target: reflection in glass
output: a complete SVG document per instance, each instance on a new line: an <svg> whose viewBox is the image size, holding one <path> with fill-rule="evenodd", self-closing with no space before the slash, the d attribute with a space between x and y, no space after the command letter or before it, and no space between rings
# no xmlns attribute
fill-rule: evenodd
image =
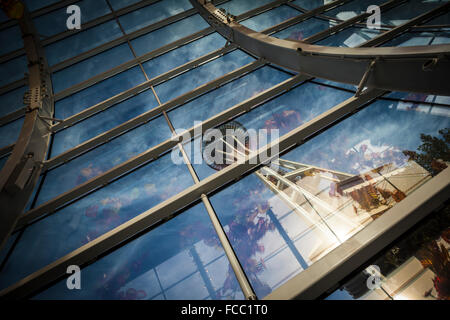
<svg viewBox="0 0 450 320"><path fill-rule="evenodd" d="M0 47L0 56L14 51L19 49L23 47L23 41L21 31L19 27L20 26L14 26L0 31L0 43L4 44Z"/></svg>
<svg viewBox="0 0 450 320"><path fill-rule="evenodd" d="M105 51L87 59L63 69L62 70L52 74L52 82L55 94L72 86L110 69L134 58L130 48L127 44L123 44Z"/></svg>
<svg viewBox="0 0 450 320"><path fill-rule="evenodd" d="M397 26L405 23L411 19L416 17L422 14L430 11L443 4L449 0L410 0L385 12L381 16L381 24L388 25L392 25Z"/></svg>
<svg viewBox="0 0 450 320"><path fill-rule="evenodd" d="M292 2L294 3L294 4L302 8L307 10L311 10L324 5L324 1L322 0L296 0Z"/></svg>
<svg viewBox="0 0 450 320"><path fill-rule="evenodd" d="M357 27L349 27L324 39L317 42L314 44L326 46L341 47L356 47L372 39L380 34L380 30L376 29L372 29Z"/></svg>
<svg viewBox="0 0 450 320"><path fill-rule="evenodd" d="M243 295L204 207L200 204L190 209L133 241L82 270L84 286L82 290L67 291L64 280L37 296L36 299L119 299L123 300L174 299L243 299Z"/></svg>
<svg viewBox="0 0 450 320"><path fill-rule="evenodd" d="M260 32L268 28L278 24L293 17L297 16L302 13L290 7L285 5L283 5L248 19L241 22L242 25L253 30Z"/></svg>
<svg viewBox="0 0 450 320"><path fill-rule="evenodd" d="M192 90L206 83L222 76L228 73L254 61L252 57L240 50L235 50L209 62L189 71L167 81L155 87L155 90L162 103L166 102L176 97Z"/></svg>
<svg viewBox="0 0 450 320"><path fill-rule="evenodd" d="M129 159L162 142L171 137L171 132L163 116L159 116L146 124L140 126L114 139L109 142L91 150L88 152L48 172L37 200L37 205L45 202L60 194L93 178L103 173Z"/></svg>
<svg viewBox="0 0 450 320"><path fill-rule="evenodd" d="M325 20L316 18L310 18L302 22L289 27L274 34L272 36L282 39L286 39L297 40L301 41L321 31L329 28L329 22Z"/></svg>
<svg viewBox="0 0 450 320"><path fill-rule="evenodd" d="M403 92L391 92L384 97L387 97L407 101L408 101L404 106L410 109L416 109L426 107L426 105L420 103L423 102L448 105L450 106L450 96L438 96L419 93L415 93L411 92L407 93ZM440 110L440 108L432 108L427 110L436 112L436 110ZM416 103L408 103L411 101Z"/></svg>
<svg viewBox="0 0 450 320"><path fill-rule="evenodd" d="M57 155L109 130L141 114L154 108L158 105L156 98L151 90L147 90L135 96L121 102L74 125L55 134L52 149L52 157Z"/></svg>
<svg viewBox="0 0 450 320"><path fill-rule="evenodd" d="M73 94L59 101L55 102L55 117L58 119L65 119L109 98L126 90L136 86L146 80L144 75L139 67L134 67L127 70L93 85L87 88Z"/></svg>
<svg viewBox="0 0 450 320"><path fill-rule="evenodd" d="M268 3L272 1L270 0L230 0L232 1L228 1L223 4L217 6L218 8L222 8L226 10L226 12L236 16L244 13L251 10L267 4Z"/></svg>
<svg viewBox="0 0 450 320"><path fill-rule="evenodd" d="M422 46L431 45L446 44L450 43L450 29L440 31L418 32L410 32L402 34L399 36L382 45L384 46L400 47L411 46Z"/></svg>
<svg viewBox="0 0 450 320"><path fill-rule="evenodd" d="M119 25L113 20L88 29L57 42L47 45L45 48L46 57L49 65L52 66L56 64L78 55L112 40L122 36L122 34Z"/></svg>
<svg viewBox="0 0 450 320"><path fill-rule="evenodd" d="M19 136L24 122L25 117L23 117L16 120L6 124L2 126L0 126L0 148L2 148L10 145L15 143Z"/></svg>
<svg viewBox="0 0 450 320"><path fill-rule="evenodd" d="M347 3L340 5L333 9L325 12L324 14L328 16L335 17L341 20L347 20L366 12L367 8L372 5L380 5L386 2L385 0L354 0Z"/></svg>
<svg viewBox="0 0 450 320"><path fill-rule="evenodd" d="M32 0L24 0L25 3L27 8L30 12L50 5L56 2L58 2L58 0L38 0L40 1Z"/></svg>
<svg viewBox="0 0 450 320"><path fill-rule="evenodd" d="M27 59L25 55L12 59L0 64L0 74L2 75L0 78L0 87L13 82L24 78L25 74L28 70L27 65Z"/></svg>
<svg viewBox="0 0 450 320"><path fill-rule="evenodd" d="M60 209L53 214L28 226L24 232L0 274L0 287L3 288L58 259L149 209L192 185L192 179L186 166L178 166L173 164L169 155L165 155L157 160L153 161L113 182Z"/></svg>
<svg viewBox="0 0 450 320"><path fill-rule="evenodd" d="M234 120L244 126L246 130L253 133L254 138L249 147L252 151L262 147L275 139L284 135L337 104L351 97L352 93L320 85L310 82L306 82L263 104L240 116ZM214 171L203 162L199 163L194 160L193 166L201 180L211 175ZM201 158L203 150L197 146L201 139L193 141L192 146L186 145L187 153L193 153L193 159ZM187 117L184 123L188 126L186 122L190 118ZM264 137L258 136L261 131ZM267 136L263 133L267 132Z"/></svg>
<svg viewBox="0 0 450 320"><path fill-rule="evenodd" d="M144 69L150 78L156 77L170 70L202 56L208 53L219 49L225 45L226 41L219 33L213 33L171 51L148 61L143 64Z"/></svg>
<svg viewBox="0 0 450 320"><path fill-rule="evenodd" d="M210 198L247 275L260 299L341 244L413 192L420 186L447 167L450 160L449 152L450 136L448 129L439 129L450 125L449 114L441 115L405 110L391 102L380 100L344 121L231 186ZM239 160L251 151L242 131L247 129L238 122L233 122L237 129L232 137L237 143L231 144L225 132L223 140L214 140L215 152L223 155L223 159L231 159L228 164ZM215 171L224 168L211 159L204 159Z"/></svg>
<svg viewBox="0 0 450 320"><path fill-rule="evenodd" d="M1 95L0 96L0 117L4 116L13 112L19 109L24 106L23 100L23 96L27 89L29 88L26 86L24 86L17 89L15 89Z"/></svg>
<svg viewBox="0 0 450 320"><path fill-rule="evenodd" d="M143 28L147 26L175 15L192 8L191 3L187 0L162 0L147 6L134 11L125 15L119 17L119 21L127 35L135 31Z"/></svg>
<svg viewBox="0 0 450 320"><path fill-rule="evenodd" d="M163 27L132 40L131 43L137 55L140 56L180 39L190 35L206 28L210 25L198 14L195 15L191 16Z"/></svg>
<svg viewBox="0 0 450 320"><path fill-rule="evenodd" d="M66 13L67 7L66 6L41 16L34 18L34 24L40 37L49 37L67 30L66 22L69 15ZM81 23L82 25L88 22L111 12L105 0L97 0L95 1L89 0L76 1L76 5L80 7L81 15Z"/></svg>
<svg viewBox="0 0 450 320"><path fill-rule="evenodd" d="M446 206L438 212L433 213L418 224L415 229L382 253L370 266L343 285L343 287L326 298L330 300L347 300L351 299L366 300L450 300L450 207ZM377 276L379 282L376 288L368 289L367 282L371 275Z"/></svg>

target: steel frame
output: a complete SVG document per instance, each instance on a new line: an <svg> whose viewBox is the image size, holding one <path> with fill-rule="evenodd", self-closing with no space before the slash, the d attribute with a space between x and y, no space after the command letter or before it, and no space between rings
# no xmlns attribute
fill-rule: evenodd
<svg viewBox="0 0 450 320"><path fill-rule="evenodd" d="M46 61L40 42L29 13L25 10L24 15L19 21L24 40L25 50L27 54L29 74L29 90L27 96L27 108L24 123L18 139L14 145L3 149L9 151L13 147L12 152L0 173L0 205L1 211L0 238L0 249L3 247L14 228L18 218L23 211L39 178L42 168L42 164L45 159L50 140L50 128L51 122L45 119L53 117L54 107L51 80Z"/></svg>
<svg viewBox="0 0 450 320"><path fill-rule="evenodd" d="M375 254L388 246L422 219L432 212L439 209L444 202L448 200L448 195L450 191L450 167L443 171L420 187L410 196L403 200L348 240L343 243L327 255L271 293L264 298L268 300L303 299L315 299L332 288L336 288L340 281L347 276L354 270L359 268Z"/></svg>
<svg viewBox="0 0 450 320"><path fill-rule="evenodd" d="M411 27L424 22L438 14L450 10L450 3L446 3L380 35L365 43L360 48L342 48L313 45L300 41L278 39L256 32L241 25L219 10L212 4L204 1L190 0L207 22L231 42L236 44L257 56L262 57L273 63L298 72L334 81L358 85L373 61L377 61L365 83L367 87L395 91L418 92L430 94L450 95L450 89L446 83L446 78L450 70L450 45L443 45L408 47L372 47L381 44L407 30Z"/></svg>
<svg viewBox="0 0 450 320"><path fill-rule="evenodd" d="M209 201L208 196L224 185L237 180L244 174L258 169L262 164L252 160L260 155L270 153L270 146L277 145L281 154L311 139L318 133L337 123L350 114L358 111L371 101L383 95L387 90L371 88L370 88L340 104L289 133L273 144L262 148L245 159L244 164L234 164L204 180L199 181L192 167L189 168L194 180L195 184L191 187L56 261L21 280L12 286L0 292L2 298L17 298L26 297L65 274L65 267L69 264L86 265L100 255L121 245L131 237L147 229L159 221L170 218L175 213L195 202L201 200L205 206L245 295L249 299L256 298ZM413 197L409 197L391 209L387 213L325 257L272 293L266 299L315 298L338 282L363 261L362 257L369 257L391 241L401 232L405 231L422 217L438 207L447 197L449 186L449 168L418 189ZM51 213L59 207L133 169L148 162L174 147L179 146L182 152L183 135L178 135L97 177L74 189L27 213L19 222L18 229L46 214ZM294 77L205 121L203 125L204 130L215 126L243 112L247 112L269 99L310 78L307 74ZM164 81L207 60L205 56L194 61L179 67L136 87L100 103L84 115L79 115L62 125L54 125L53 129L58 130L117 102L153 85ZM264 65L267 61L259 59L253 63L224 76L217 82L213 81L182 96L178 102L171 101L158 107L163 114L172 106L178 105L198 95L241 75ZM399 29L393 28L391 33L366 45L375 45L387 40L426 19L427 14ZM250 17L288 1L276 1L244 15ZM298 17L264 32L268 35L276 30L299 22ZM324 12L327 6L338 5L347 1L336 1L331 4L315 9L315 13L306 13L311 16ZM68 156L62 161L46 162L46 170L67 161L72 156ZM233 50L240 42L234 42L231 46L218 50ZM325 259L334 266L331 270L321 262ZM404 213L402 221L398 217L398 212ZM188 130L191 134L196 131L194 127ZM213 29L209 27L206 33L210 34ZM357 238L366 241L358 243ZM217 52L206 55L212 57ZM248 52L256 53L244 47ZM370 246L361 245L370 242ZM116 132L111 137L121 133ZM144 117L152 117L148 114Z"/></svg>

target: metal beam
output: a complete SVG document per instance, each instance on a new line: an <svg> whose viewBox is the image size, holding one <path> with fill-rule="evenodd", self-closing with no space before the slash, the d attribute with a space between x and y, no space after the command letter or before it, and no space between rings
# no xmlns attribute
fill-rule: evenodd
<svg viewBox="0 0 450 320"><path fill-rule="evenodd" d="M360 21L367 18L373 14L365 12L361 14L349 19L342 22L332 27L307 38L302 41L309 43L314 43L321 40L350 26L351 26ZM382 13L395 7L406 2L408 0L391 0L384 3L379 6L381 14Z"/></svg>
<svg viewBox="0 0 450 320"><path fill-rule="evenodd" d="M245 298L249 300L256 300L256 295L253 290L249 281L232 247L215 211L206 195L202 194L201 197L203 203L207 211L211 221L224 250L230 264L235 274L237 280L240 286Z"/></svg>
<svg viewBox="0 0 450 320"><path fill-rule="evenodd" d="M97 18L86 23L81 25L81 29L77 30L68 30L53 36L47 38L42 41L42 45L45 46L50 44L61 40L90 28L94 27L110 20L114 20L114 15L111 11L111 13L105 15ZM160 1L162 0L143 0L120 9L114 12L119 17L129 13Z"/></svg>
<svg viewBox="0 0 450 320"><path fill-rule="evenodd" d="M197 13L196 9L190 9L150 25L126 35L121 36L109 42L105 43L90 50L51 66L51 72L54 73L77 63L81 61L103 52L114 47L141 36L146 34L193 15Z"/></svg>
<svg viewBox="0 0 450 320"><path fill-rule="evenodd" d="M51 66L51 72L56 72L88 58L131 40L166 26L175 22L179 21L195 14L197 14L197 10L193 8L167 18L123 36L101 45L88 51L74 57L72 57L55 65ZM246 16L246 13L245 13L237 18L241 19ZM257 8L261 11L263 9ZM260 7L265 8L266 6Z"/></svg>
<svg viewBox="0 0 450 320"><path fill-rule="evenodd" d="M211 26L195 33L175 41L129 61L82 82L55 94L55 101L61 100L61 99L88 87L105 79L118 73L123 71L161 55L205 36L212 34L214 30ZM252 14L257 14L264 9L266 10L268 5L267 5L251 10ZM242 21L247 17L248 13L244 13L235 18L239 21ZM229 1L215 1L218 3L224 3ZM269 3L269 5L274 5L273 3Z"/></svg>
<svg viewBox="0 0 450 320"><path fill-rule="evenodd" d="M159 115L163 112L183 104L189 100L227 83L232 80L256 69L260 67L265 63L261 60L256 60L223 76L211 81L169 101L119 125L112 129L89 140L57 156L52 158L44 163L44 170L46 170L69 160L124 133L150 120L154 117Z"/></svg>
<svg viewBox="0 0 450 320"><path fill-rule="evenodd" d="M47 6L34 11L30 13L29 14L31 18L34 18L39 16L61 8L66 7L77 2L78 0L62 0L64 1L59 1L53 4L51 4ZM17 24L17 20L11 19L10 20L0 23L0 31L9 27L13 26Z"/></svg>
<svg viewBox="0 0 450 320"><path fill-rule="evenodd" d="M27 78L23 78L10 83L1 87L0 88L0 95L2 95L8 92L21 87L28 84L28 80Z"/></svg>
<svg viewBox="0 0 450 320"><path fill-rule="evenodd" d="M42 47L40 45L38 36L29 13L25 10L24 15L19 21L27 55L29 76L29 91L27 96L27 110L20 134L7 161L0 172L0 250L4 245L14 228L28 201L39 178L42 167L42 161L45 159L50 139L50 123L43 119L53 116L53 100L51 80Z"/></svg>
<svg viewBox="0 0 450 320"><path fill-rule="evenodd" d="M0 292L0 296L7 299L18 299L26 297L34 293L39 289L66 274L67 265L75 265L84 266L103 253L115 248L134 235L145 230L162 219L169 217L174 213L182 209L201 198L203 194L208 195L225 184L234 181L250 170L256 169L263 164L258 160L265 156L274 157L278 155L272 154L272 150L278 150L282 153L302 144L319 132L337 123L349 114L363 108L367 103L380 96L384 91L375 89L365 91L360 97L353 97L318 116L285 135L278 140L252 153L241 162L235 163L183 191L99 237L39 270Z"/></svg>
<svg viewBox="0 0 450 320"><path fill-rule="evenodd" d="M270 300L303 299L315 299L334 286L356 269L360 267L374 255L389 245L409 229L429 214L440 207L442 203L446 201L450 192L450 168L449 167L421 186L410 196L398 203L373 222L325 256L268 295L265 299Z"/></svg>
<svg viewBox="0 0 450 320"><path fill-rule="evenodd" d="M371 47L378 46L390 40L414 26L418 25L425 22L429 20L440 13L450 10L450 3L447 3L414 18L410 20L405 23L377 36L361 45L361 47ZM450 51L449 47L443 47L442 54L450 55ZM420 49L417 53L419 55L420 53Z"/></svg>
<svg viewBox="0 0 450 320"><path fill-rule="evenodd" d="M450 88L447 84L447 76L450 72L450 44L442 45L407 47L389 47L367 48L374 45L380 44L406 30L413 25L423 22L434 16L450 9L450 3L448 2L424 14L369 41L358 48L327 47L308 44L300 41L277 39L251 30L228 18L213 5L209 3L203 5L195 0L190 0L207 22L231 42L236 44L257 56L262 57L277 65L313 76L355 85L359 84L369 65L376 59L378 60L371 75L367 80L368 87L392 91L420 92L429 94L450 95Z"/></svg>
<svg viewBox="0 0 450 320"><path fill-rule="evenodd" d="M337 0L327 4L305 12L299 16L293 17L276 25L261 32L269 35L282 30L299 23L302 22L323 12L340 6L353 0ZM298 10L298 8L292 7ZM291 3L286 3L289 5Z"/></svg>
<svg viewBox="0 0 450 320"><path fill-rule="evenodd" d="M67 127L113 105L117 102L127 98L153 85L156 85L180 72L175 69L163 75L143 83L81 112L59 123L52 128L55 132ZM107 72L110 73L116 73L120 70L127 68L140 62L146 61L161 53L160 49L157 49L157 52L151 52L132 61ZM300 18L304 20L318 13L335 7L350 0L338 0L321 7L312 10L306 14L301 15ZM249 16L260 13L273 7L286 2L284 1L276 1L250 11L239 16L238 20L242 20ZM285 22L269 28L263 31L263 33L267 33L274 32L291 24L298 22L298 17L294 21L291 19ZM180 67L183 71L192 66L196 66L200 64L202 60L206 61L209 56L215 56L214 52L197 59L198 63L194 61L188 63ZM68 95L73 92L73 87L71 87L69 92L65 92L56 95L56 100ZM92 80L88 80L88 83L84 83L80 86L83 88L92 84ZM172 44L170 48L164 49L163 52L174 49ZM99 79L104 78L104 75L99 75ZM219 52L226 49L219 49L218 52ZM76 88L77 92L80 88ZM98 81L98 78L93 81Z"/></svg>
<svg viewBox="0 0 450 320"><path fill-rule="evenodd" d="M144 62L166 53L179 47L187 44L198 39L213 33L214 31L212 27L207 28L163 46L131 60L84 81L55 94L55 101L58 101L68 96L91 86L99 82L137 65Z"/></svg>
<svg viewBox="0 0 450 320"><path fill-rule="evenodd" d="M233 45L215 51L205 55L197 59L187 63L149 81L147 81L135 87L125 91L90 108L86 109L75 115L66 119L61 123L59 123L52 128L53 131L58 131L68 127L100 111L102 111L120 101L139 93L153 85L153 87L180 73L200 65L204 62L235 49L237 47ZM339 3L351 1L349 0L340 0L312 11L307 14L301 16L302 20L306 19L323 10L337 6ZM268 33L275 32L292 24L298 23L298 17L294 17L295 21L291 19L261 32ZM156 54L161 55L159 48L157 53L152 52L136 59L132 64L146 61L153 58ZM115 73L131 65L127 63L126 67L123 65L118 67L114 72ZM68 95L69 93L56 94L56 100ZM163 51L164 53L174 48L173 44L169 48ZM264 6L256 9L257 12L260 12ZM244 13L239 19L244 19ZM208 34L210 34L212 30L208 30ZM272 7L274 3L269 3ZM84 83L82 87L87 86Z"/></svg>
<svg viewBox="0 0 450 320"><path fill-rule="evenodd" d="M196 134L204 133L208 129L213 128L244 112L247 112L258 106L265 101L292 88L296 85L308 79L308 78L300 75L287 80L278 85L264 91L255 96L240 103L229 109L224 111L205 121L201 124L188 129L185 133L181 133L162 143L124 162L104 173L46 202L24 214L18 222L17 229L18 229L30 223L34 220L47 214L55 212L57 208L95 189L104 185L129 171L138 167L147 162L157 158L174 147L179 143L184 142L185 137L192 137Z"/></svg>
<svg viewBox="0 0 450 320"><path fill-rule="evenodd" d="M143 91L148 89L152 86L155 86L165 81L183 73L188 70L195 68L213 59L221 56L235 49L237 47L232 45L224 47L209 53L201 57L186 63L167 72L127 90L97 104L63 120L62 122L57 124L52 127L52 131L56 132L71 126L82 120L83 120L118 103Z"/></svg>
<svg viewBox="0 0 450 320"><path fill-rule="evenodd" d="M4 116L0 118L0 126L2 126L8 123L18 119L25 115L26 113L26 108L21 108Z"/></svg>
<svg viewBox="0 0 450 320"><path fill-rule="evenodd" d="M14 148L15 144L12 144L1 148L0 151L0 157L2 157L10 153L11 153Z"/></svg>

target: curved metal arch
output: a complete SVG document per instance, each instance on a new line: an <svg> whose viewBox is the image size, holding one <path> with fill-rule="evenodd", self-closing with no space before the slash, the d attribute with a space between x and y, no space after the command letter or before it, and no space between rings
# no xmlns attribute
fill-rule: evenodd
<svg viewBox="0 0 450 320"><path fill-rule="evenodd" d="M376 88L391 91L416 92L440 95L450 95L450 87L448 83L448 76L450 72L450 44L426 46L404 47L370 47L346 48L321 46L293 40L283 40L260 33L245 27L234 21L232 16L227 14L220 10L211 3L204 0L190 0L191 4L197 9L205 20L218 32L231 42L239 46L245 50L270 62L292 70L312 76L359 86L361 90L363 87ZM450 2L441 6L389 31L398 34L417 24L427 20L437 14L450 9ZM364 45L377 45L381 43L375 38Z"/></svg>
<svg viewBox="0 0 450 320"><path fill-rule="evenodd" d="M47 152L50 141L50 133L51 121L54 111L54 105L51 80L44 52L40 44L39 37L34 27L30 13L25 9L23 16L18 22L20 26L24 42L25 51L27 55L28 65L28 84L29 88L24 97L24 101L27 105L24 122L20 134L8 159L0 173L0 249L4 246L16 223L28 202L38 181Z"/></svg>

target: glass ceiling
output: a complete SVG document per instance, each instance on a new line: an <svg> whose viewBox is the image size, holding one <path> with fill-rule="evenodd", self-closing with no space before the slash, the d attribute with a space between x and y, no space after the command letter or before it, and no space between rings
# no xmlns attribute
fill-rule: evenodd
<svg viewBox="0 0 450 320"><path fill-rule="evenodd" d="M14 232L0 254L0 290L9 286L207 179L212 179L227 166L213 166L202 160L202 137L199 133L183 144L169 145L171 137L202 122L217 127L230 126L244 131L268 132L266 139L258 136L245 146L245 151L255 151L353 97L356 90L355 86L318 79L301 79L293 72L267 63L228 43L204 21L187 0L140 1L136 0L83 0L74 2L82 11L82 29L78 32L67 32L65 8L56 7L33 17L50 68L55 102L55 122L46 166L22 217L27 224ZM445 168L448 155L430 147L433 143L447 145L450 122L450 97L410 93L386 92L383 96L363 105L363 109L266 165L258 168L207 196L256 296L261 299L313 264L375 220ZM38 291L34 299L245 299L204 202L197 201L148 227L146 231L118 245L116 249L83 267L83 290L67 291L65 279ZM304 40L366 11L368 5L382 5L386 0L351 1L298 23L281 24L330 1L285 1L282 5L266 0L230 0L218 5L237 17L244 26L283 39ZM4 165L21 131L25 113L22 96L28 88L24 76L27 64L20 28L0 12L0 43L0 69L0 170ZM409 0L383 13L380 29L368 29L364 23L356 23L334 34L315 39L314 43L327 46L356 47L383 33L441 5L447 1ZM450 43L450 14L446 12L389 39L383 46L412 46ZM51 8L59 1L24 1L29 11ZM174 154L190 159L192 163L174 162ZM143 160L120 172L125 164L138 158ZM287 82L292 83L288 90L274 90ZM267 98L253 104L255 98L267 93ZM250 101L250 107L238 109L243 103ZM157 156L145 158L147 152L156 152Z"/></svg>

